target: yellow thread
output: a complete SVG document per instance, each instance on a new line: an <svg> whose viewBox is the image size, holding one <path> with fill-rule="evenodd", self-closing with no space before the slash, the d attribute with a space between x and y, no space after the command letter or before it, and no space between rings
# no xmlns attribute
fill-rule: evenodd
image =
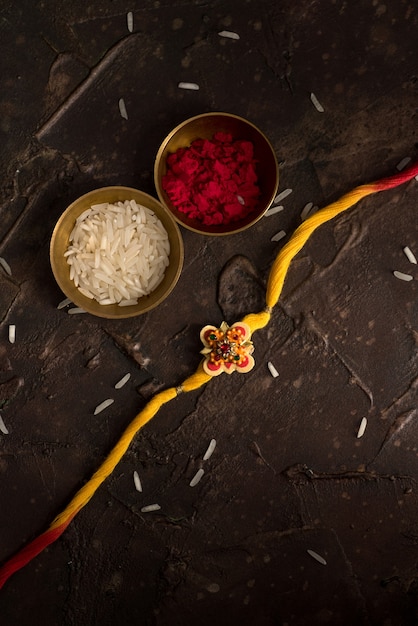
<svg viewBox="0 0 418 626"><path fill-rule="evenodd" d="M117 443L111 451L105 460L89 481L79 490L68 505L54 520L50 526L50 530L64 523L68 518L74 515L85 506L100 486L113 471L116 466L122 458L136 434L147 422L151 420L161 407L164 404L175 398L177 394L175 388L170 388L159 393L151 399L145 407L132 421L128 426Z"/></svg>
<svg viewBox="0 0 418 626"><path fill-rule="evenodd" d="M265 327L269 323L271 316L270 312L265 310L258 313L249 314L241 321L247 324L250 328L252 333L256 332L255 331Z"/></svg>
<svg viewBox="0 0 418 626"><path fill-rule="evenodd" d="M253 332L266 326L270 319L272 309L279 299L287 272L292 260L302 248L312 234L318 227L352 206L362 198L377 190L375 185L364 185L343 196L340 200L317 212L301 224L276 258L271 269L267 285L266 306L263 311L247 315L242 321L246 323ZM146 423L150 421L162 406L176 397L178 388L173 387L157 394L133 420L103 463L88 482L79 490L66 508L55 518L50 527L50 530L63 524L71 517L77 514L88 502L100 486L112 472L122 458L136 434ZM201 363L195 372L182 383L181 387L184 392L189 392L199 388L213 378L205 372Z"/></svg>
<svg viewBox="0 0 418 626"><path fill-rule="evenodd" d="M182 384L182 386L185 392L189 392L199 388L211 380L212 376L209 375L203 370L202 363L200 363L196 372L186 379Z"/></svg>
<svg viewBox="0 0 418 626"><path fill-rule="evenodd" d="M262 312L248 315L243 319L252 331L265 327L269 320L273 309L280 296L288 269L292 260L298 253L316 228L350 207L367 195L399 185L417 175L418 165L415 165L402 175L398 175L367 185L360 186L306 220L296 231L277 257L271 269L267 286L266 305ZM57 535L61 534L74 517L88 502L98 488L112 472L123 456L135 435L147 422L151 420L163 404L177 397L180 387L187 391L192 391L207 383L212 377L204 372L201 361L196 372L184 381L183 386L168 389L156 395L133 420L101 466L92 477L76 494L64 511L56 517L50 526L50 530L61 528ZM19 570L28 561L27 549L23 549L1 569L3 573L0 585L16 570L16 563ZM37 544L30 559L40 551ZM33 542L29 546L30 550L34 548ZM46 533L43 533L38 539L43 538Z"/></svg>
<svg viewBox="0 0 418 626"><path fill-rule="evenodd" d="M87 483L79 490L71 501L67 506L53 521L49 528L52 529L57 527L66 522L67 519L77 514L89 501L100 486L113 471L124 455L136 434L145 424L151 420L161 407L164 404L177 397L177 388L170 388L159 393L151 399L141 412L136 416L128 426L117 443L99 468ZM202 370L204 369L199 365L197 371L183 382L181 386L185 392L194 390L202 386L212 378Z"/></svg>
<svg viewBox="0 0 418 626"><path fill-rule="evenodd" d="M268 307L274 307L277 303L281 293L286 275L292 260L298 254L314 231L321 225L334 218L339 214L352 206L364 197L376 191L376 185L363 185L346 194L337 201L324 208L305 220L296 230L292 236L282 249L276 258L272 266L267 284L266 303Z"/></svg>

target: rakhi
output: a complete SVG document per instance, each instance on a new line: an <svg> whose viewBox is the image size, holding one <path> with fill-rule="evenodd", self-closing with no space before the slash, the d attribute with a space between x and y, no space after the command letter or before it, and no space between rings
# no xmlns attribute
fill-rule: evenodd
<svg viewBox="0 0 418 626"><path fill-rule="evenodd" d="M103 482L109 477L129 447L137 432L151 420L162 406L184 392L190 392L199 388L221 373L247 372L254 366L252 333L266 326L269 322L273 308L278 302L291 261L300 251L317 228L353 206L366 196L396 187L418 176L418 162L399 173L372 183L359 186L329 205L310 216L298 227L276 257L269 274L266 292L266 306L262 311L245 316L243 320L230 326L224 321L219 328L211 325L205 326L200 335L203 345L202 353L204 357L194 374L187 378L181 385L164 390L153 397L126 429L103 463L84 486L79 490L64 510L53 520L48 529L25 546L0 567L0 589L11 575L23 567L61 536L74 518L89 501Z"/></svg>

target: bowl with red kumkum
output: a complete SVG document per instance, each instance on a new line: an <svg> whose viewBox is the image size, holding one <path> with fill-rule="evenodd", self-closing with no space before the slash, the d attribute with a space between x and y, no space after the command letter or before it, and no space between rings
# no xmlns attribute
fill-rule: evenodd
<svg viewBox="0 0 418 626"><path fill-rule="evenodd" d="M265 214L275 198L279 182L278 164L273 147L265 135L254 124L234 114L214 112L195 116L186 120L173 129L163 141L157 153L154 169L154 180L160 202L168 208L177 222L192 231L208 235L226 235L242 231L252 226Z"/></svg>

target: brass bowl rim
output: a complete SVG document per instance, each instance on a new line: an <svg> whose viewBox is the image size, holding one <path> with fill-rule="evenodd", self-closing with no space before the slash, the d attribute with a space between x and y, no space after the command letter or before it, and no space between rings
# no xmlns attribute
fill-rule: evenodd
<svg viewBox="0 0 418 626"><path fill-rule="evenodd" d="M159 200L147 193L134 187L118 185L112 185L93 189L80 196L68 205L66 209L62 212L55 225L51 236L49 249L50 253L50 263L53 275L63 294L69 298L72 303L94 316L107 319L124 319L139 316L155 308L167 298L173 290L179 280L184 264L184 244L181 232L176 221L171 213ZM91 300L81 294L73 282L74 289L69 293L67 289L67 284L62 280L58 268L61 262L57 259L56 246L57 238L63 223L68 216L78 204L80 209L74 212L74 221L87 207L89 198L93 198L100 192L111 192L116 190L127 194L125 199L132 199L128 194L133 193L143 198L142 203L153 211L154 209L146 204L148 200L157 205L162 214L156 216L161 219L171 241L170 245L171 249L174 235L178 249L178 257L176 269L171 281L157 299L150 303L141 305L141 300L149 296L144 296L138 299L138 304L119 308L118 313L112 313L116 305L101 305L95 300ZM173 228L172 235L167 229L164 219L168 221ZM164 280L156 289L163 285ZM65 264L65 258L61 261ZM112 200L104 200L110 202ZM151 292L150 296L155 292Z"/></svg>
<svg viewBox="0 0 418 626"><path fill-rule="evenodd" d="M171 130L162 142L157 152L154 163L154 182L159 200L164 207L171 213L176 222L185 228L200 235L215 236L226 236L238 233L248 229L260 220L265 214L273 202L278 190L279 184L279 168L276 155L273 146L268 138L255 124L241 116L231 113L215 111L196 115L186 119ZM166 147L176 133L188 124L196 120L216 116L220 116L237 120L253 128L265 141L271 152L275 166L275 177L276 181L271 197L263 210L254 219L240 227L222 232L212 232L197 228L182 221L166 202L163 195L159 173L160 162L164 151Z"/></svg>

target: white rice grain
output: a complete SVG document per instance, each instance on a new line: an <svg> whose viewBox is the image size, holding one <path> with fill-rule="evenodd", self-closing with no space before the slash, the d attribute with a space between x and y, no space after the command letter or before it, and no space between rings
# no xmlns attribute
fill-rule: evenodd
<svg viewBox="0 0 418 626"><path fill-rule="evenodd" d="M396 167L398 171L402 171L409 163L411 161L411 157L405 157L398 163Z"/></svg>
<svg viewBox="0 0 418 626"><path fill-rule="evenodd" d="M283 230L281 230L272 237L271 240L273 242L277 242L286 237L286 232Z"/></svg>
<svg viewBox="0 0 418 626"><path fill-rule="evenodd" d="M81 294L90 299L93 299L94 297L92 293L88 290L82 287L79 287L79 290Z"/></svg>
<svg viewBox="0 0 418 626"><path fill-rule="evenodd" d="M133 31L133 14L132 12L128 12L126 17L127 19L127 25L128 31L132 33Z"/></svg>
<svg viewBox="0 0 418 626"><path fill-rule="evenodd" d="M277 370L271 361L270 360L267 364L269 371L273 378L275 378L279 376L279 374Z"/></svg>
<svg viewBox="0 0 418 626"><path fill-rule="evenodd" d="M284 210L284 206L280 205L276 206L274 206L267 210L265 214L265 217L267 217L275 214Z"/></svg>
<svg viewBox="0 0 418 626"><path fill-rule="evenodd" d="M300 216L302 221L304 221L307 217L313 208L313 202L310 202L306 204L303 209Z"/></svg>
<svg viewBox="0 0 418 626"><path fill-rule="evenodd" d="M284 190L276 196L273 202L275 203L273 204L277 204L290 195L293 191L292 189L288 188L287 188Z"/></svg>
<svg viewBox="0 0 418 626"><path fill-rule="evenodd" d="M393 270L393 275L397 278L404 281L408 281L406 282L413 280L413 276L396 270L394 272Z"/></svg>
<svg viewBox="0 0 418 626"><path fill-rule="evenodd" d="M141 512L143 513L157 511L161 509L161 506L158 504L150 504L152 505L148 505L141 508Z"/></svg>
<svg viewBox="0 0 418 626"><path fill-rule="evenodd" d="M126 106L123 98L120 98L119 101L119 108L120 114L123 119L128 120L128 116Z"/></svg>
<svg viewBox="0 0 418 626"><path fill-rule="evenodd" d="M239 40L240 38L239 34L235 32L226 30L223 30L217 33L221 37L228 38L236 40Z"/></svg>
<svg viewBox="0 0 418 626"><path fill-rule="evenodd" d="M357 438L361 438L364 434L367 426L367 418L365 417L363 417L360 424L357 435Z"/></svg>
<svg viewBox="0 0 418 626"><path fill-rule="evenodd" d="M216 440L212 438L207 449L203 457L203 461L205 461L209 459L212 455L215 449L216 445Z"/></svg>
<svg viewBox="0 0 418 626"><path fill-rule="evenodd" d="M135 299L125 299L127 300L122 300L117 304L121 307L128 306L132 306L137 304L139 300ZM144 295L146 294L142 294L140 295Z"/></svg>
<svg viewBox="0 0 418 626"><path fill-rule="evenodd" d="M190 483L190 487L193 487L197 485L200 481L204 474L204 470L201 468L200 468L192 479Z"/></svg>
<svg viewBox="0 0 418 626"><path fill-rule="evenodd" d="M123 387L128 381L130 379L131 375L130 373L126 373L115 385L115 389L119 389Z"/></svg>
<svg viewBox="0 0 418 626"><path fill-rule="evenodd" d="M178 88L188 90L199 90L199 85L195 83L191 82L184 82L182 81L178 83Z"/></svg>
<svg viewBox="0 0 418 626"><path fill-rule="evenodd" d="M327 565L327 563L325 559L320 555L316 552L310 549L307 550L307 551L310 556L323 565Z"/></svg>
<svg viewBox="0 0 418 626"><path fill-rule="evenodd" d="M9 342L13 344L14 342L15 344L16 334L16 327L14 324L10 324L12 325L9 325L8 334Z"/></svg>
<svg viewBox="0 0 418 626"><path fill-rule="evenodd" d="M408 246L407 246L403 248L403 251L406 256L411 263L413 264L417 264L417 260L414 254Z"/></svg>
<svg viewBox="0 0 418 626"><path fill-rule="evenodd" d="M318 99L314 93L311 93L310 96L311 101L318 112L324 112L324 108L323 107L320 103Z"/></svg>
<svg viewBox="0 0 418 626"><path fill-rule="evenodd" d="M12 274L12 272L9 263L2 257L0 257L0 264L8 275L11 276Z"/></svg>
<svg viewBox="0 0 418 626"><path fill-rule="evenodd" d="M57 306L57 309L61 309L66 307L67 306L72 303L72 302L70 298L66 298L60 302Z"/></svg>
<svg viewBox="0 0 418 626"><path fill-rule="evenodd" d="M137 491L142 493L142 485L137 471L134 471L133 476L134 484Z"/></svg>
<svg viewBox="0 0 418 626"><path fill-rule="evenodd" d="M70 309L66 312L70 315L81 314L83 314L87 312L83 309L79 307L74 307Z"/></svg>
<svg viewBox="0 0 418 626"><path fill-rule="evenodd" d="M109 398L100 403L95 409L94 411L94 415L96 415L103 411L111 405L114 401L114 399L110 398Z"/></svg>
<svg viewBox="0 0 418 626"><path fill-rule="evenodd" d="M0 431L4 434L9 434L9 432L5 424L1 415L0 416Z"/></svg>

